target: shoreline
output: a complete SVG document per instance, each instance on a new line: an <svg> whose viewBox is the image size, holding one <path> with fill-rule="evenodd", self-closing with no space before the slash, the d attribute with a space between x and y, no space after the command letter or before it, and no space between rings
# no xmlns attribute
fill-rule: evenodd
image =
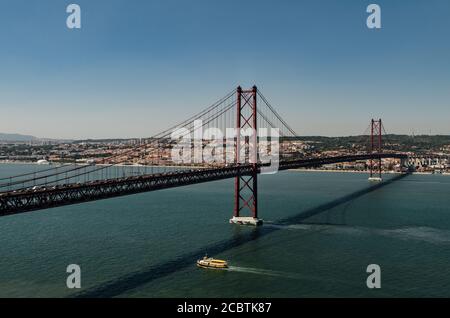
<svg viewBox="0 0 450 318"><path fill-rule="evenodd" d="M52 163L54 162L47 164L39 164L36 162L10 161L12 162L0 161L0 164L6 164L29 165L35 165L44 167L49 166L59 167L67 165L88 166L91 164L83 163ZM111 166L120 167L145 167L152 168L150 167L157 168L159 167L164 168L182 168L189 169L187 168L194 169L206 169L210 167L192 166L187 166L165 165L164 166L158 165L151 165L129 164L115 164ZM96 165L91 165L94 166L108 166L112 164L94 164Z"/></svg>
<svg viewBox="0 0 450 318"><path fill-rule="evenodd" d="M311 169L300 168L296 169L289 169L289 171L298 172L319 172L340 173L349 173L368 174L369 172L370 171L350 170L322 169ZM412 172L412 174L419 175L439 175L450 176L450 172L439 173L425 172ZM401 172L389 171L383 171L382 174L401 174Z"/></svg>

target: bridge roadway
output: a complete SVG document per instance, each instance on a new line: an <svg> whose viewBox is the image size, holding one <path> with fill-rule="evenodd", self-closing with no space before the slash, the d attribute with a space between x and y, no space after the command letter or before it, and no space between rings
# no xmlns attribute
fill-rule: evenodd
<svg viewBox="0 0 450 318"><path fill-rule="evenodd" d="M235 165L229 167L201 169L128 177L124 178L100 180L81 184L70 184L47 188L5 192L0 193L0 216L3 216L68 205L151 191L219 180L235 177L239 175L249 175L252 171L252 164L244 164L239 166ZM365 154L293 160L287 160L279 162L279 170L313 167L329 164L383 158L407 159L406 154L384 153L381 154ZM260 172L261 165L257 168Z"/></svg>

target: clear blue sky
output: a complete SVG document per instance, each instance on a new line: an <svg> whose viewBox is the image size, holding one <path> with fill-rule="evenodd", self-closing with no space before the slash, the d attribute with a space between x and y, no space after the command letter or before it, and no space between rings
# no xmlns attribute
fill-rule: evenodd
<svg viewBox="0 0 450 318"><path fill-rule="evenodd" d="M0 132L32 134L41 137L67 138L140 137L149 136L207 106L238 85L247 86L256 85L300 135L346 135L363 133L372 117L382 117L389 133L431 133L450 134L450 0L375 1L353 0L264 1L260 0L140 0L0 0ZM82 30L67 30L65 7L71 3L78 3L82 9ZM366 26L366 6L377 2L382 8L382 30L369 30Z"/></svg>

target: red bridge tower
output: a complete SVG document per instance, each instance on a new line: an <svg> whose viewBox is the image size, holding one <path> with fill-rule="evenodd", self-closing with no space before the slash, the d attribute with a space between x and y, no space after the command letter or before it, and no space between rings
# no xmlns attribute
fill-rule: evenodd
<svg viewBox="0 0 450 318"><path fill-rule="evenodd" d="M236 124L237 132L235 144L235 163L239 165L248 163L252 165L252 170L250 174L244 175L240 175L235 178L235 199L233 217L230 221L230 223L250 225L262 225L262 220L258 218L258 207L257 186L258 164L257 111L257 87L255 86L250 90L244 90L239 86L237 89L237 103ZM250 211L250 216L240 216L244 210Z"/></svg>
<svg viewBox="0 0 450 318"><path fill-rule="evenodd" d="M370 154L382 154L382 119L376 120L372 119L371 124L370 150ZM375 158L372 157L370 160L370 174L369 181L382 181L382 162L381 157Z"/></svg>

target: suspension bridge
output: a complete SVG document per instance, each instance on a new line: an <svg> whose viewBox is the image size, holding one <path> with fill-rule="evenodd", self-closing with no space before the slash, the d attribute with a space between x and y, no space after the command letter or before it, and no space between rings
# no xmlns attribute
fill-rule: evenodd
<svg viewBox="0 0 450 318"><path fill-rule="evenodd" d="M23 174L0 178L0 216L4 216L86 202L219 180L234 178L234 206L230 223L258 225L262 223L258 212L258 175L275 169L275 171L302 168L318 167L329 164L363 161L367 162L370 174L369 180L381 181L382 159L392 158L405 162L407 156L392 149L384 150L382 137L385 132L381 119L372 121L369 126L370 134L362 134L364 147L349 149L346 155L305 157L292 146L297 134L278 113L259 90L255 86L247 91L239 87L202 111L171 127L130 147L118 150L107 157L94 159L91 164L63 164ZM209 160L205 163L203 156L195 156L196 151L201 154L207 153ZM139 163L135 166L126 165L131 161ZM266 134L274 130L276 134Z"/></svg>

